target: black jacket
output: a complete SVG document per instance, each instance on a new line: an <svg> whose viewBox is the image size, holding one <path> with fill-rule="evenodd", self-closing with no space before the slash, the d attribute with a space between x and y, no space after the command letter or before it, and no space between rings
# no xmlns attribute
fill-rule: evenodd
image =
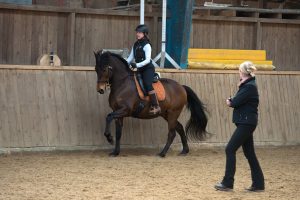
<svg viewBox="0 0 300 200"><path fill-rule="evenodd" d="M255 81L255 77L251 78L250 78L240 85L239 89L235 96L231 99L231 107L233 107L234 108L232 121L236 124L242 124L257 125L258 119L258 112L259 96L256 83Z"/></svg>
<svg viewBox="0 0 300 200"><path fill-rule="evenodd" d="M137 40L134 44L133 50L134 54L134 56L136 63L137 63L141 62L145 60L145 53L143 49L145 45L150 44L148 40L146 39L140 39L142 40Z"/></svg>

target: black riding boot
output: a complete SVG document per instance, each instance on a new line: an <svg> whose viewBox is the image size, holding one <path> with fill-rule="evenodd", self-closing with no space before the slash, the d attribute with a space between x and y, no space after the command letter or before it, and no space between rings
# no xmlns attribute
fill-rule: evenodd
<svg viewBox="0 0 300 200"><path fill-rule="evenodd" d="M161 108L160 108L159 104L155 90L153 90L149 92L150 101L151 105L149 112L150 115L155 115L160 113L161 112Z"/></svg>

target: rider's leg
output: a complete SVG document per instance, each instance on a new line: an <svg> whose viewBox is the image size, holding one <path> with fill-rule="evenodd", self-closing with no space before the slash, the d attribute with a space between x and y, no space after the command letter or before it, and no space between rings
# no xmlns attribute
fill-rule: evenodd
<svg viewBox="0 0 300 200"><path fill-rule="evenodd" d="M150 98L150 101L151 105L149 113L155 115L155 114L159 114L161 112L161 108L160 108L159 104L155 90L153 90L148 93Z"/></svg>
<svg viewBox="0 0 300 200"><path fill-rule="evenodd" d="M152 85L155 71L153 66L146 66L142 74L145 85L145 89L146 89L150 98L150 102L151 106L150 109L149 114L156 115L154 114L159 114L161 111L155 90L154 90Z"/></svg>

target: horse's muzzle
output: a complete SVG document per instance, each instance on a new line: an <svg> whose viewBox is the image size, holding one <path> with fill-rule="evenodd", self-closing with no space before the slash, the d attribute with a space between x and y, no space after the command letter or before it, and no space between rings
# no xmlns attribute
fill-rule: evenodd
<svg viewBox="0 0 300 200"><path fill-rule="evenodd" d="M97 92L101 93L99 94L104 94L104 93L106 89L106 83L97 83Z"/></svg>
<svg viewBox="0 0 300 200"><path fill-rule="evenodd" d="M97 91L101 94L104 94L104 90L102 89L101 89Z"/></svg>

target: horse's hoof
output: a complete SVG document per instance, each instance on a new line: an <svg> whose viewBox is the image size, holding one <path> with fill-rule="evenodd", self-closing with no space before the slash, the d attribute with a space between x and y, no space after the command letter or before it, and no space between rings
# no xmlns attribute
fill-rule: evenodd
<svg viewBox="0 0 300 200"><path fill-rule="evenodd" d="M107 140L109 144L114 145L114 141L112 136L108 136L110 137L107 137Z"/></svg>
<svg viewBox="0 0 300 200"><path fill-rule="evenodd" d="M108 144L114 145L114 140L112 139L107 141L110 143Z"/></svg>

